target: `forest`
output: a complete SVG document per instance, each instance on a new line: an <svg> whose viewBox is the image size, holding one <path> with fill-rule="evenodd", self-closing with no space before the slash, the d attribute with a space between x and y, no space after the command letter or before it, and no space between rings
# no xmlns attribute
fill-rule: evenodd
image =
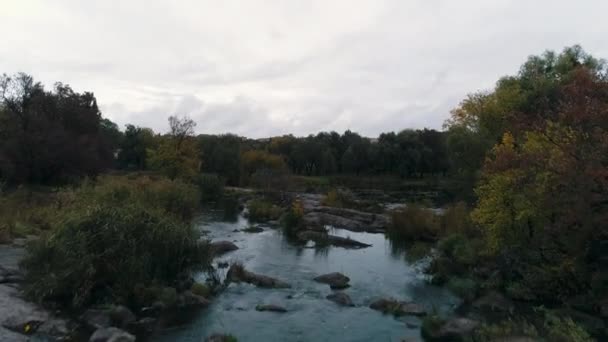
<svg viewBox="0 0 608 342"><path fill-rule="evenodd" d="M229 134L196 134L197 124L203 132L205 123L168 113L167 131L160 133L133 123L122 128L102 115L93 92L79 92L58 81L50 90L26 73L0 76L0 243L32 235L41 236L28 246L29 255L24 261L26 294L36 302L58 301L64 307L80 310L95 304L118 302L134 309L148 306L160 297L167 297L163 285L179 289L175 279L195 269L208 269L212 258L209 244L199 240L189 223L204 202L226 202L229 188L249 188L263 191L264 201L285 211L281 221L291 229L302 224L298 200L272 197L271 188L322 192L328 206L349 207L342 186L346 178L363 188L366 179L389 180L396 189L421 184L440 188L450 203L440 218L426 210L427 202L402 199L410 205L392 212L387 238L432 259L427 271L435 284L447 286L469 303L492 290L522 305L561 313L556 316L542 312L543 321L512 319L489 323L470 337L474 341L489 341L498 336L528 336L553 341L592 341L608 337L608 125L608 68L604 61L586 53L580 46L571 46L558 53L550 51L529 57L515 74L500 78L493 89L469 94L451 112L442 130L406 128L369 138L354 132L322 132L301 137L290 135L255 139ZM422 324L423 338L436 340L432 332L445 318L429 314ZM131 274L127 279L116 274Z"/></svg>

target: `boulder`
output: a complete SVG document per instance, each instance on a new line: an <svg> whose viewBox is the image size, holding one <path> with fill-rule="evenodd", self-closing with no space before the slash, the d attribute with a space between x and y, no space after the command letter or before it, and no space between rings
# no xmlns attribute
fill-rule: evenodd
<svg viewBox="0 0 608 342"><path fill-rule="evenodd" d="M232 337L234 336L223 334L213 334L205 339L205 342L231 342L236 341L236 338Z"/></svg>
<svg viewBox="0 0 608 342"><path fill-rule="evenodd" d="M578 310L570 309L557 309L559 310L554 310L555 314L560 317L569 317L575 322L580 325L588 332L592 335L602 335L607 328L606 324L604 320L594 315L591 315Z"/></svg>
<svg viewBox="0 0 608 342"><path fill-rule="evenodd" d="M604 319L608 319L608 298L604 298L599 304L599 310L600 314Z"/></svg>
<svg viewBox="0 0 608 342"><path fill-rule="evenodd" d="M346 293L342 292L336 292L326 296L326 300L327 299L336 303L343 306L348 306L350 307L355 306L354 305L350 297Z"/></svg>
<svg viewBox="0 0 608 342"><path fill-rule="evenodd" d="M256 274L252 272L245 270L243 266L238 264L233 264L229 269L226 276L226 281L231 282L243 282L255 285L256 286L264 288L288 288L292 286L284 282L274 278L263 275Z"/></svg>
<svg viewBox="0 0 608 342"><path fill-rule="evenodd" d="M43 335L47 336L60 337L67 337L70 333L70 329L68 326L68 322L62 319L56 318L51 318L43 323L39 326L36 332Z"/></svg>
<svg viewBox="0 0 608 342"><path fill-rule="evenodd" d="M512 301L500 293L496 291L492 291L475 300L472 304L473 308L474 308L483 312L501 312L503 313L510 312L514 309L514 305Z"/></svg>
<svg viewBox="0 0 608 342"><path fill-rule="evenodd" d="M88 309L80 316L80 320L90 329L99 329L109 327L113 324L108 310L92 309Z"/></svg>
<svg viewBox="0 0 608 342"><path fill-rule="evenodd" d="M62 339L68 334L67 321L55 317L49 312L21 298L19 290L6 284L0 284L0 341L15 341L28 340L26 335L33 334L42 334L53 338Z"/></svg>
<svg viewBox="0 0 608 342"><path fill-rule="evenodd" d="M256 311L261 311L259 312L267 311L271 312L284 313L288 310L281 306L272 304L264 304L262 305L257 305L255 308Z"/></svg>
<svg viewBox="0 0 608 342"><path fill-rule="evenodd" d="M223 241L215 241L210 243L210 250L212 255L215 256L219 256L238 249L238 248L233 242L225 240L221 240Z"/></svg>
<svg viewBox="0 0 608 342"><path fill-rule="evenodd" d="M356 249L369 247L372 245L367 244L351 239L328 234L325 232L314 231L310 230L306 230L298 233L297 236L301 241L306 242L310 240L318 244L322 244L333 245L339 247L348 248L352 248Z"/></svg>
<svg viewBox="0 0 608 342"><path fill-rule="evenodd" d="M128 329L131 331L135 332L137 334L148 333L152 332L157 324L157 319L155 318L149 317L145 317L129 324Z"/></svg>
<svg viewBox="0 0 608 342"><path fill-rule="evenodd" d="M22 282L23 278L22 274L21 273L18 268L5 267L0 265L0 284L7 283L7 284L14 283L18 283Z"/></svg>
<svg viewBox="0 0 608 342"><path fill-rule="evenodd" d="M432 337L437 338L443 340L463 340L465 337L470 336L477 327L479 327L479 322L466 318L460 317L450 319L443 324L441 326L435 335L431 334Z"/></svg>
<svg viewBox="0 0 608 342"><path fill-rule="evenodd" d="M332 289L342 289L346 288L350 286L349 284L350 278L338 272L330 273L315 277L313 280L317 282L328 284Z"/></svg>
<svg viewBox="0 0 608 342"><path fill-rule="evenodd" d="M108 327L106 328L101 328L96 330L90 338L88 342L133 342L136 340L134 336L130 334L123 330L113 327Z"/></svg>
<svg viewBox="0 0 608 342"><path fill-rule="evenodd" d="M24 334L31 334L37 331L38 328L45 322L46 318L41 315L35 314L29 315L23 315L17 314L9 317L2 322L3 327L16 332Z"/></svg>
<svg viewBox="0 0 608 342"><path fill-rule="evenodd" d="M178 307L183 308L189 308L206 307L211 303L207 299L201 296L193 294L191 291L185 291L178 296Z"/></svg>
<svg viewBox="0 0 608 342"><path fill-rule="evenodd" d="M254 226L241 230L244 232L249 233L260 233L264 231L264 229L260 227Z"/></svg>
<svg viewBox="0 0 608 342"><path fill-rule="evenodd" d="M122 328L126 328L130 324L136 321L136 317L131 310L126 307L121 305L117 305L112 307L109 311L109 316L114 326Z"/></svg>
<svg viewBox="0 0 608 342"><path fill-rule="evenodd" d="M408 315L415 316L423 316L427 314L427 313L423 306L415 303L409 302L399 301L392 298L382 298L375 301L371 303L369 307L374 310L380 311L386 314L391 314L395 316L404 316Z"/></svg>
<svg viewBox="0 0 608 342"><path fill-rule="evenodd" d="M159 315L167 309L167 306L161 301L157 301L151 304L151 306L142 308L140 313L144 316L150 317L151 316L155 317Z"/></svg>

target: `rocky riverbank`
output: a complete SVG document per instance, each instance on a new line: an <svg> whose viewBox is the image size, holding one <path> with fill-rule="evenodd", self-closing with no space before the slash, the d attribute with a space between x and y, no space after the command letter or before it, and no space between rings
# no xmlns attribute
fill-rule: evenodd
<svg viewBox="0 0 608 342"><path fill-rule="evenodd" d="M23 247L12 245L0 245L0 341L28 341L33 337L43 339L61 339L73 334L77 324L64 316L50 311L23 298L21 291L22 275L18 265L25 254Z"/></svg>

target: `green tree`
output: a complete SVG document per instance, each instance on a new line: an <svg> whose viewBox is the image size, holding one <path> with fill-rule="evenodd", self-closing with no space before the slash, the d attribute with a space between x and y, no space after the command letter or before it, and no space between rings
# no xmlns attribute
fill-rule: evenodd
<svg viewBox="0 0 608 342"><path fill-rule="evenodd" d="M161 172L171 179L182 178L180 179L194 180L199 173L201 165L200 158L200 153L193 135L196 123L188 117L181 118L169 116L170 132L167 136L162 137L161 141L157 149L150 152L150 163L152 168Z"/></svg>

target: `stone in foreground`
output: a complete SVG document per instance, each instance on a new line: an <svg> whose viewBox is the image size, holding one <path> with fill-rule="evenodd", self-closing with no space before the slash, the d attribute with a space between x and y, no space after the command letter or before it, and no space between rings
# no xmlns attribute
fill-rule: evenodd
<svg viewBox="0 0 608 342"><path fill-rule="evenodd" d="M235 250L238 250L238 247L232 242L225 240L221 240L223 241L215 241L210 243L210 250L212 255L215 256L219 256Z"/></svg>
<svg viewBox="0 0 608 342"><path fill-rule="evenodd" d="M133 342L136 340L134 336L130 334L123 330L113 327L107 328L101 328L96 330L90 338L88 342Z"/></svg>
<svg viewBox="0 0 608 342"><path fill-rule="evenodd" d="M427 313L425 309L420 305L415 303L409 302L398 301L394 299L390 298L383 298L375 301L370 304L371 309L383 312L385 314L391 314L395 316L404 316L408 315L415 316L425 316Z"/></svg>
<svg viewBox="0 0 608 342"><path fill-rule="evenodd" d="M353 307L354 305L350 297L346 293L340 292L336 292L326 296L326 300L327 299L336 303L340 305L345 306Z"/></svg>
<svg viewBox="0 0 608 342"><path fill-rule="evenodd" d="M247 271L242 265L237 264L233 264L229 269L226 277L226 281L231 282L243 282L251 284L259 287L266 288L290 288L290 285L280 280L270 277L263 275L256 274L252 272Z"/></svg>
<svg viewBox="0 0 608 342"><path fill-rule="evenodd" d="M283 307L278 305L270 304L264 304L262 305L258 305L255 307L256 311L262 311L260 312L267 311L271 312L284 313L288 311Z"/></svg>
<svg viewBox="0 0 608 342"><path fill-rule="evenodd" d="M350 278L349 278L341 273L337 272L333 272L331 273L325 274L312 279L318 282L327 284L333 289L342 289L346 288L350 286L349 284Z"/></svg>
<svg viewBox="0 0 608 342"><path fill-rule="evenodd" d="M479 327L480 323L477 321L466 318L460 317L450 319L442 324L437 330L433 331L422 332L427 336L425 337L432 340L449 341L458 341L463 340L468 337Z"/></svg>

